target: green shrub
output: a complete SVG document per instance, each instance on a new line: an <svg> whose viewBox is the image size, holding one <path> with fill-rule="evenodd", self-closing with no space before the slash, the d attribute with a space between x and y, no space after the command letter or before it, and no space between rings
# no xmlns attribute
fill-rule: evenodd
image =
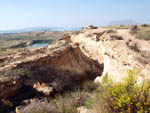
<svg viewBox="0 0 150 113"><path fill-rule="evenodd" d="M133 25L132 27L131 25L130 33L132 34L136 34L137 33L139 29L137 25Z"/></svg>
<svg viewBox="0 0 150 113"><path fill-rule="evenodd" d="M22 74L25 78L29 78L32 74L32 72L28 70L24 70Z"/></svg>
<svg viewBox="0 0 150 113"><path fill-rule="evenodd" d="M111 29L105 32L109 33L117 33L117 31L115 30L114 30Z"/></svg>
<svg viewBox="0 0 150 113"><path fill-rule="evenodd" d="M90 80L86 80L88 81L83 82L82 87L83 90L87 92L92 92L98 88L98 86L95 82L94 84L94 81Z"/></svg>
<svg viewBox="0 0 150 113"><path fill-rule="evenodd" d="M149 27L149 24L143 24L140 26L145 27Z"/></svg>
<svg viewBox="0 0 150 113"><path fill-rule="evenodd" d="M0 48L0 52L2 52L6 50L4 48Z"/></svg>
<svg viewBox="0 0 150 113"><path fill-rule="evenodd" d="M88 109L92 109L92 107L95 101L96 100L92 98L88 98L85 103L84 106Z"/></svg>
<svg viewBox="0 0 150 113"><path fill-rule="evenodd" d="M148 113L150 110L150 83L146 83L145 80L139 85L138 83L137 85L137 80L138 74L136 70L128 70L128 77L121 83L114 83L110 80L108 78L104 78L103 82L99 87L97 92L96 101L97 102L93 103L93 109L94 109L96 113Z"/></svg>

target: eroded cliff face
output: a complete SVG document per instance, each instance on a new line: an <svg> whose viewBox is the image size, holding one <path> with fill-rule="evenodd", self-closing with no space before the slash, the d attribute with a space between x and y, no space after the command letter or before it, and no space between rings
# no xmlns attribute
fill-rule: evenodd
<svg viewBox="0 0 150 113"><path fill-rule="evenodd" d="M56 43L47 47L36 48L34 49L30 49L24 52L18 53L14 55L9 56L10 57L6 64L4 61L4 66L0 67L1 72L4 71L2 72L9 70L24 70L18 75L22 75L25 77L24 84L27 85L32 86L36 83L38 82L43 83L49 83L49 87L50 86L55 90L53 91L59 92L63 91L65 89L69 89L76 85L80 85L84 80L89 79L93 79L97 76L101 75L103 69L103 65L101 65L96 61L91 58L88 57L82 53L80 49L78 44L70 42L71 43L69 43L64 40L61 40ZM8 56L4 57L0 59L3 59L8 58ZM11 75L13 73L9 73L11 77ZM0 95L2 95L2 92L0 92ZM24 76L24 73L27 74ZM19 91L20 87L18 87ZM3 90L5 89L0 89Z"/></svg>
<svg viewBox="0 0 150 113"><path fill-rule="evenodd" d="M150 58L148 54L149 53L149 49L148 51L150 41L143 41L135 39L129 32L129 30L117 30L116 29L117 33L108 33L106 32L110 29L105 29L99 28L101 29L92 30L94 29L79 31L81 32L75 35L72 35L71 39L73 43L78 43L81 50L85 55L92 59L97 60L100 64L104 64L104 68L103 72L102 77L97 77L96 82L101 82L101 81L103 77L108 75L114 82L119 82L123 80L127 75L127 69L131 69L136 68L141 76L139 78L139 82L144 75L148 81L149 80L150 68L149 58ZM143 51L147 54L143 55Z"/></svg>

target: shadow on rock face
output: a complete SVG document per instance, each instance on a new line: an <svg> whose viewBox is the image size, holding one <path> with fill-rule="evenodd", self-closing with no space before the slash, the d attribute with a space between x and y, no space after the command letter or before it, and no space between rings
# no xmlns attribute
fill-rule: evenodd
<svg viewBox="0 0 150 113"><path fill-rule="evenodd" d="M30 73L28 77L29 78L25 80L25 84L27 84L31 86L33 86L33 84L38 82L42 83L46 83L50 84L53 88L55 92L63 92L63 90L69 90L77 86L77 87L84 81L90 79L90 80L94 80L96 77L101 75L103 70L103 64L99 64L98 61L96 61L88 57L83 53L81 51L79 47L78 46L73 48L74 47L69 47L64 50L63 52L58 52L57 50L57 55L56 55L53 57L48 56L44 57L34 60L29 61L25 63L23 63L17 66L17 68L22 68L28 70Z"/></svg>
<svg viewBox="0 0 150 113"><path fill-rule="evenodd" d="M0 113L10 113L10 111L12 111L11 107L4 102L5 101L0 100Z"/></svg>
<svg viewBox="0 0 150 113"><path fill-rule="evenodd" d="M36 90L31 86L27 86L25 85L19 90L21 91L17 94L19 95L17 95L13 98L11 99L14 103L15 106L19 105L21 102L21 101L34 98L38 98L38 97L42 96L42 93L41 93Z"/></svg>

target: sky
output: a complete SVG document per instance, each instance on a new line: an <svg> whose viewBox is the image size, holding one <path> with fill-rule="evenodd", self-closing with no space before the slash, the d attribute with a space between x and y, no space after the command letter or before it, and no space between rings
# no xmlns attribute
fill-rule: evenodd
<svg viewBox="0 0 150 113"><path fill-rule="evenodd" d="M107 25L112 21L128 20L132 20L139 23L150 23L150 0L0 0L0 30L16 29L32 27L81 27L89 25L103 26Z"/></svg>

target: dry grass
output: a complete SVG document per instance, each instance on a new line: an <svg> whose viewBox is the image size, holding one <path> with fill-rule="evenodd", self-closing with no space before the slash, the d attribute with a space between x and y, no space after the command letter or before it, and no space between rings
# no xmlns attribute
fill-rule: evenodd
<svg viewBox="0 0 150 113"><path fill-rule="evenodd" d="M137 26L137 28L136 29L133 29L133 27L132 27L130 32L131 32L131 34L135 35L135 36L137 39L142 39L142 40L150 40L150 26L148 26L148 25L146 26L146 25ZM135 28L135 27L134 28Z"/></svg>
<svg viewBox="0 0 150 113"><path fill-rule="evenodd" d="M136 36L137 39L150 40L150 29L149 31L145 31L143 30L139 32L138 32Z"/></svg>
<svg viewBox="0 0 150 113"><path fill-rule="evenodd" d="M48 101L47 101L43 99L44 101L41 100L37 101L34 102L34 101L27 106L26 107L23 111L22 113L79 113L77 109L78 108L82 106L90 107L90 99L95 93L95 91L97 87L97 85L95 85L93 81L87 81L82 84L82 88L74 89L74 88L70 91L63 92L63 94L61 93L57 94L56 93L54 97L47 97ZM84 89L85 88L87 89Z"/></svg>
<svg viewBox="0 0 150 113"><path fill-rule="evenodd" d="M31 104L33 105L29 105L27 110L27 107L26 110L22 113L78 113L77 108L81 106L84 106L86 100L89 98L90 95L91 94L81 90L74 90L76 91L67 92L62 95L55 95L57 96L53 99L50 98L49 101L49 103L45 102L37 102Z"/></svg>

